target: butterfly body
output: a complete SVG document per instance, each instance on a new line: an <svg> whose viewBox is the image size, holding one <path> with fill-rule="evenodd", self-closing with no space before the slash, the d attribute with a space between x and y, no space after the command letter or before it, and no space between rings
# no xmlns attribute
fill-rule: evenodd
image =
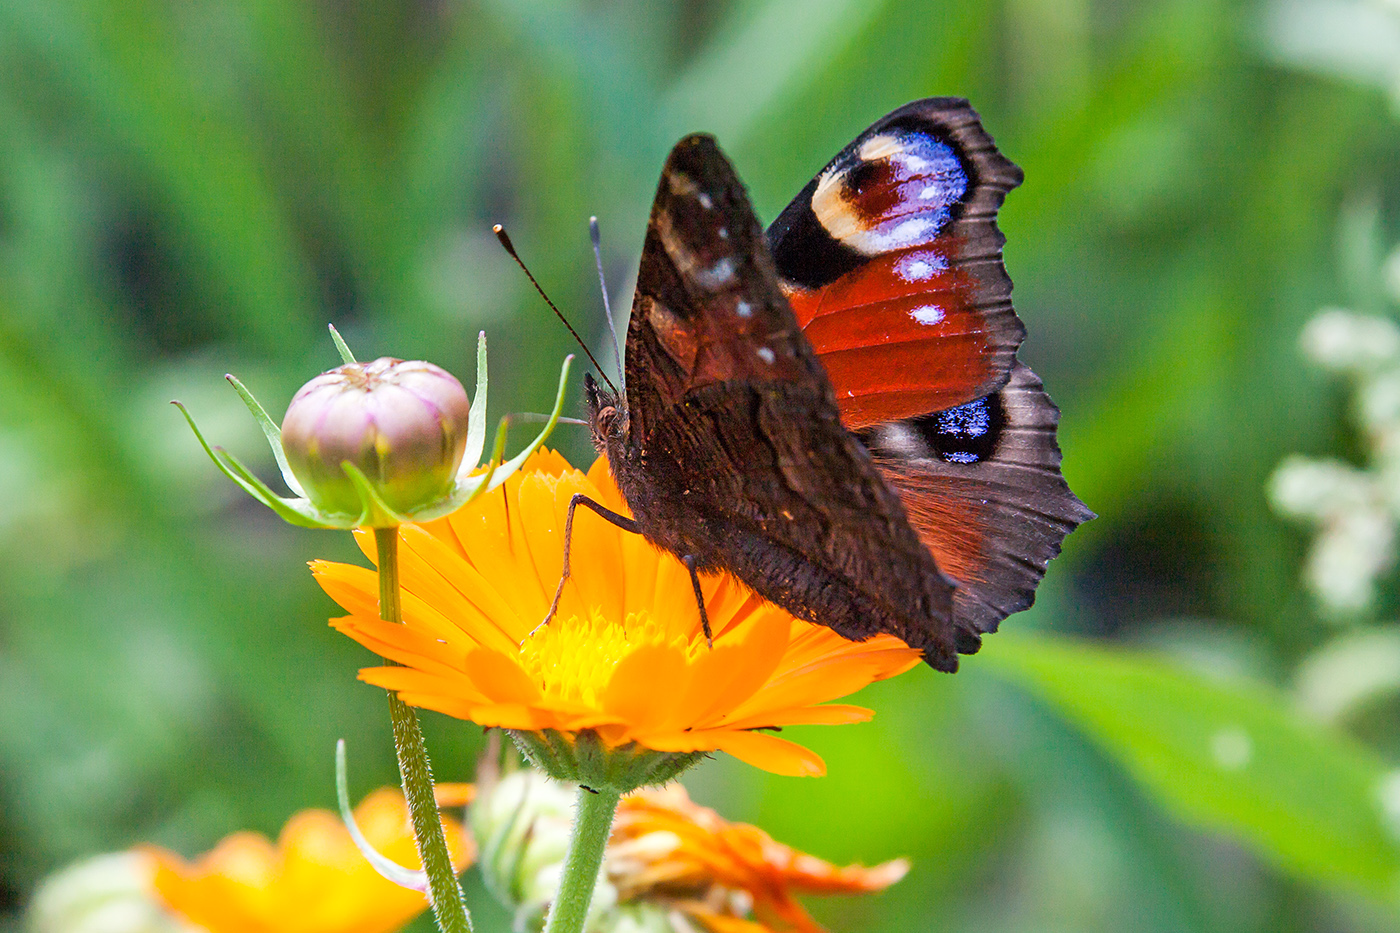
<svg viewBox="0 0 1400 933"><path fill-rule="evenodd" d="M662 175L649 226L626 341L625 392L615 397L588 379L586 392L593 432L642 534L698 571L726 570L786 610L857 640L888 631L923 651L931 666L954 671L958 653L972 653L1008 607L1026 601L1064 534L1089 514L1059 479L1053 407L1014 353L1024 332L1012 309L993 215L1020 172L998 154L965 101L934 100L911 104L874 125L823 170L765 234L736 175L710 136L689 136L674 147ZM1013 500L1026 478L997 472L1008 454L1049 484L1049 506L1018 517L1021 529L1008 532L1005 567L985 547L989 496Z"/></svg>

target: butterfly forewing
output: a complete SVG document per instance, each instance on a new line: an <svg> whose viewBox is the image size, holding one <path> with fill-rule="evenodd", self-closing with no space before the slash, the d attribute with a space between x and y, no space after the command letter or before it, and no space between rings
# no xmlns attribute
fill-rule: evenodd
<svg viewBox="0 0 1400 933"><path fill-rule="evenodd" d="M990 394L1005 382L1025 330L1011 308L1011 283L1001 262L1002 237L994 218L1007 192L1022 182L1021 171L999 153L966 100L939 98L911 103L875 123L827 164L767 231L784 289L831 379L846 425L856 428L952 407Z"/></svg>
<svg viewBox="0 0 1400 933"><path fill-rule="evenodd" d="M695 558L700 568L729 570L760 594L796 614L858 640L886 630L923 649L930 664L950 671L973 633L958 633L950 621L952 588L910 525L898 497L881 478L863 444L842 425L831 385L785 298L759 225L740 182L711 138L693 135L676 146L664 168L645 243L627 341L627 418L605 441L611 467L644 534L667 551Z"/></svg>

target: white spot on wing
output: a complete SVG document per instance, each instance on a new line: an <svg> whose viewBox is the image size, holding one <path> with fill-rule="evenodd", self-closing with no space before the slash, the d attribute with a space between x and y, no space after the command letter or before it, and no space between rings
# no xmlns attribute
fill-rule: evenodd
<svg viewBox="0 0 1400 933"><path fill-rule="evenodd" d="M897 272L907 281L922 281L931 278L935 271L932 265L923 260L911 260L900 264Z"/></svg>
<svg viewBox="0 0 1400 933"><path fill-rule="evenodd" d="M924 218L914 218L901 223L886 235L889 242L896 246L905 245L913 245L921 241L922 236L934 229L934 224L931 220Z"/></svg>
<svg viewBox="0 0 1400 933"><path fill-rule="evenodd" d="M713 265L706 269L701 269L694 272L694 278L704 288L714 290L734 280L735 276L735 263L732 257L726 256L716 261Z"/></svg>
<svg viewBox="0 0 1400 933"><path fill-rule="evenodd" d="M947 263L944 257L935 252L920 251L901 257L896 264L894 273L907 282L920 282L925 281L946 270Z"/></svg>
<svg viewBox="0 0 1400 933"><path fill-rule="evenodd" d="M735 311L738 316L743 318L747 318L751 317L753 313L753 309L749 302L741 300L735 305Z"/></svg>
<svg viewBox="0 0 1400 933"><path fill-rule="evenodd" d="M713 207L713 202L708 193L702 192L698 192L697 199L702 207L707 210L714 208Z"/></svg>
<svg viewBox="0 0 1400 933"><path fill-rule="evenodd" d="M764 362L768 364L774 363L775 359L775 355L773 350L767 347L759 347L756 351L757 356Z"/></svg>
<svg viewBox="0 0 1400 933"><path fill-rule="evenodd" d="M945 318L944 310L936 305L925 305L914 309L910 313L911 318L918 323L924 325L936 325Z"/></svg>

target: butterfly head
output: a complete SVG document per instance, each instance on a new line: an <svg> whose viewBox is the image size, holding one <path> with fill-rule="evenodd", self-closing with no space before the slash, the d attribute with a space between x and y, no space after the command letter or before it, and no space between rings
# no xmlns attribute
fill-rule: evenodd
<svg viewBox="0 0 1400 933"><path fill-rule="evenodd" d="M591 374L585 374L584 379L585 400L588 407L590 428L595 448L611 457L612 449L621 444L626 430L627 414L624 401L617 395L600 385Z"/></svg>

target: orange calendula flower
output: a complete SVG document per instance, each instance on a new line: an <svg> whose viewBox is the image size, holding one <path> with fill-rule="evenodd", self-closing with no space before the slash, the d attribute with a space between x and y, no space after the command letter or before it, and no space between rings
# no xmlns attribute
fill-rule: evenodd
<svg viewBox="0 0 1400 933"><path fill-rule="evenodd" d="M174 853L152 847L142 849L155 863L153 886L157 895L171 911L210 933L394 933L428 906L424 894L395 885L377 874L356 847L339 817L327 810L311 809L295 814L284 827L275 846L259 833L239 832L227 837L214 849L190 864ZM367 839L382 854L408 867L419 866L407 809L401 791L385 788L371 793L355 810L356 821ZM459 871L471 863L475 851L471 840L456 820L443 819L452 861Z"/></svg>
<svg viewBox="0 0 1400 933"><path fill-rule="evenodd" d="M673 784L663 789L638 791L622 800L613 826L605 863L609 881L616 887L619 903L645 903L678 911L702 929L721 933L775 930L825 933L795 898L795 894L875 893L899 881L909 869L903 858L868 868L857 865L840 867L777 842L754 825L728 822L713 810L692 803L682 785Z"/></svg>
<svg viewBox="0 0 1400 933"><path fill-rule="evenodd" d="M361 679L397 692L406 703L487 725L531 733L593 731L609 749L634 744L659 753L689 753L722 750L760 768L788 775L824 774L823 760L801 745L759 730L798 724L863 722L873 714L862 706L823 704L915 666L920 654L889 635L855 643L764 602L727 574L701 578L715 643L707 645L685 566L640 538L580 509L573 528L572 575L555 620L537 631L562 570L564 520L570 498L580 492L623 514L629 513L601 458L585 476L554 452L540 452L495 492L436 522L402 526L400 553L404 626L379 620L376 575L369 569L321 561L311 564L319 583L350 615L331 624L370 649L404 666L362 669Z"/></svg>

